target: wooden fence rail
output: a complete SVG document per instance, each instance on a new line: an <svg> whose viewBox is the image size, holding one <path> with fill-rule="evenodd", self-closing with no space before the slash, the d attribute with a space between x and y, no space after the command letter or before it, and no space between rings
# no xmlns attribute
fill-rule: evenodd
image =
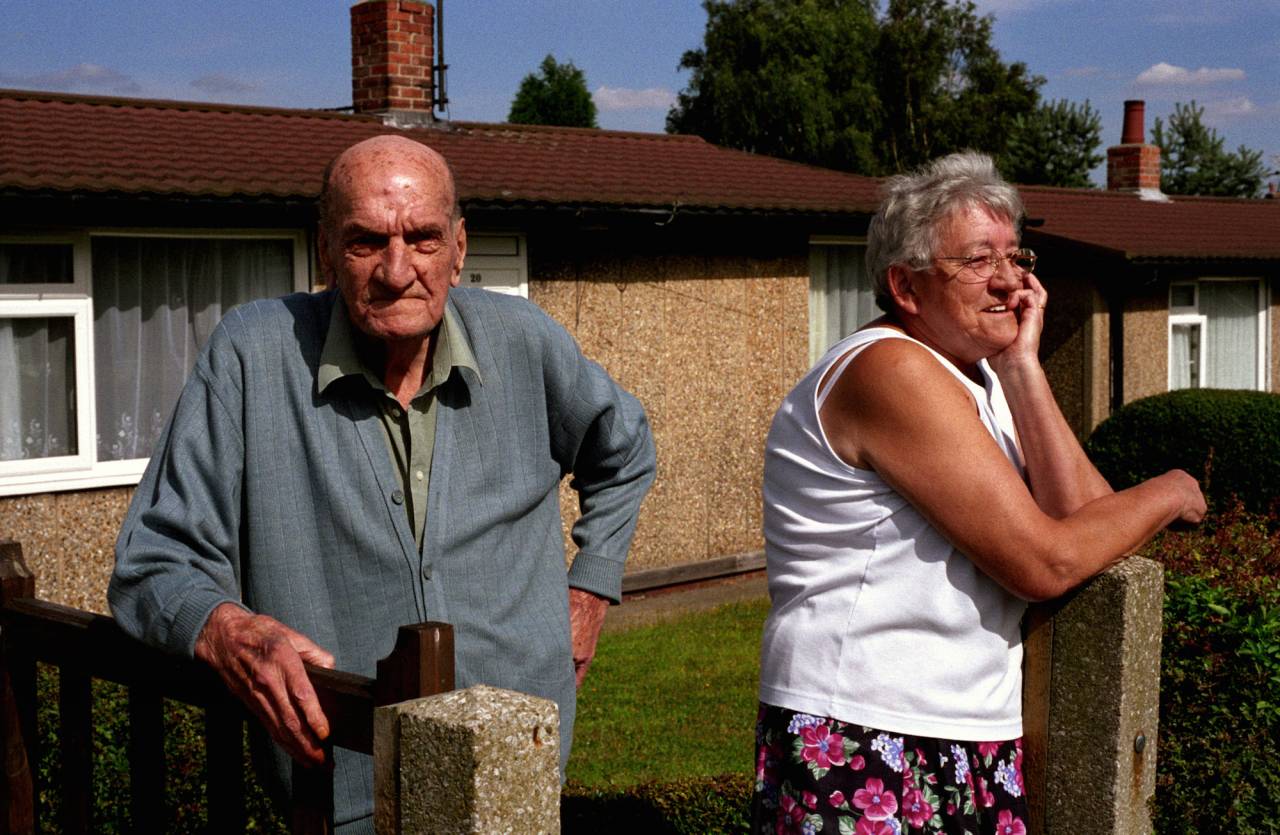
<svg viewBox="0 0 1280 835"><path fill-rule="evenodd" d="M91 680L96 678L124 685L129 691L129 739L127 752L130 772L132 832L163 832L163 699L172 699L204 708L206 717L208 829L214 832L236 832L244 830L243 722L254 720L205 664L150 648L125 634L111 618L39 600L34 597L34 577L24 564L18 543L0 542L0 748L4 763L4 784L0 799L0 834L38 832L35 767L38 761L36 664L43 663L58 667L61 759L62 831L69 833L90 832L92 821L92 749ZM454 689L452 626L431 622L400 628L393 653L378 663L376 679L307 665L308 673L332 728L328 744L368 754L373 752L373 708ZM294 833L327 833L333 830L333 791L331 770L294 767L291 827Z"/></svg>

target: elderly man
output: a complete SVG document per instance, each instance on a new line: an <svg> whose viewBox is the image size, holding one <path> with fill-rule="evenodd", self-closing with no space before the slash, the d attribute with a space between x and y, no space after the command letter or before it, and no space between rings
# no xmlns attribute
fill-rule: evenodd
<svg viewBox="0 0 1280 835"><path fill-rule="evenodd" d="M450 170L441 155L402 136L379 136L345 150L330 166L321 200L320 265L337 291L252 303L228 313L201 355L133 500L117 544L117 562L108 597L120 625L144 641L206 661L259 718L280 747L302 762L318 762L329 728L304 671L303 661L369 675L392 647L397 625L432 619L455 624L458 686L486 682L554 699L560 705L564 755L567 759L575 710L575 686L586 672L609 600L616 600L641 498L653 478L654 448L643 410L547 316L525 300L456 287L467 249ZM335 779L336 818L363 828L372 796L369 758L338 750ZM570 473L583 511L572 533L579 551L566 574L557 485Z"/></svg>

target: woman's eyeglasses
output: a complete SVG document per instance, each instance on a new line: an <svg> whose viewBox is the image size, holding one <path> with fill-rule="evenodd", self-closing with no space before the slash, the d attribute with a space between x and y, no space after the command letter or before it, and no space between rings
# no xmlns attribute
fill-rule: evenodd
<svg viewBox="0 0 1280 835"><path fill-rule="evenodd" d="M966 257L954 256L937 256L934 260L961 263L961 269L956 273L955 278L964 283L978 283L989 280L993 277L1002 263L1008 261L1015 269L1022 273L1033 272L1038 256L1030 249L1022 248L1005 255L994 253Z"/></svg>

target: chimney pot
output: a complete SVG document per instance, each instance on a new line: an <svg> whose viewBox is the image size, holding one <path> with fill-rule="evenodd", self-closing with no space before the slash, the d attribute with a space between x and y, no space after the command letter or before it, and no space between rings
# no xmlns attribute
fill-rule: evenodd
<svg viewBox="0 0 1280 835"><path fill-rule="evenodd" d="M1145 102L1141 100L1125 100L1124 105L1124 119L1122 133L1121 144L1143 144L1145 135Z"/></svg>
<svg viewBox="0 0 1280 835"><path fill-rule="evenodd" d="M1126 100L1124 104L1124 122L1120 144L1107 149L1107 190L1135 192L1145 199L1167 200L1160 191L1160 160L1161 148L1144 142L1144 115L1145 106L1143 100Z"/></svg>

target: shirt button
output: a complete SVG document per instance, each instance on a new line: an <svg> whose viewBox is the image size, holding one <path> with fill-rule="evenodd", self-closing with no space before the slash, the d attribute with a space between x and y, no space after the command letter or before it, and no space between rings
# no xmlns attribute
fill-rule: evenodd
<svg viewBox="0 0 1280 835"><path fill-rule="evenodd" d="M417 481L423 481L425 477L425 473L421 470L417 470L415 474Z"/></svg>
<svg viewBox="0 0 1280 835"><path fill-rule="evenodd" d="M395 504L399 505L403 504L404 500L404 495L402 491L396 488L391 495L391 499Z"/></svg>
<svg viewBox="0 0 1280 835"><path fill-rule="evenodd" d="M399 419L401 416L401 412L399 408L393 407L390 410L390 415L395 419Z"/></svg>

